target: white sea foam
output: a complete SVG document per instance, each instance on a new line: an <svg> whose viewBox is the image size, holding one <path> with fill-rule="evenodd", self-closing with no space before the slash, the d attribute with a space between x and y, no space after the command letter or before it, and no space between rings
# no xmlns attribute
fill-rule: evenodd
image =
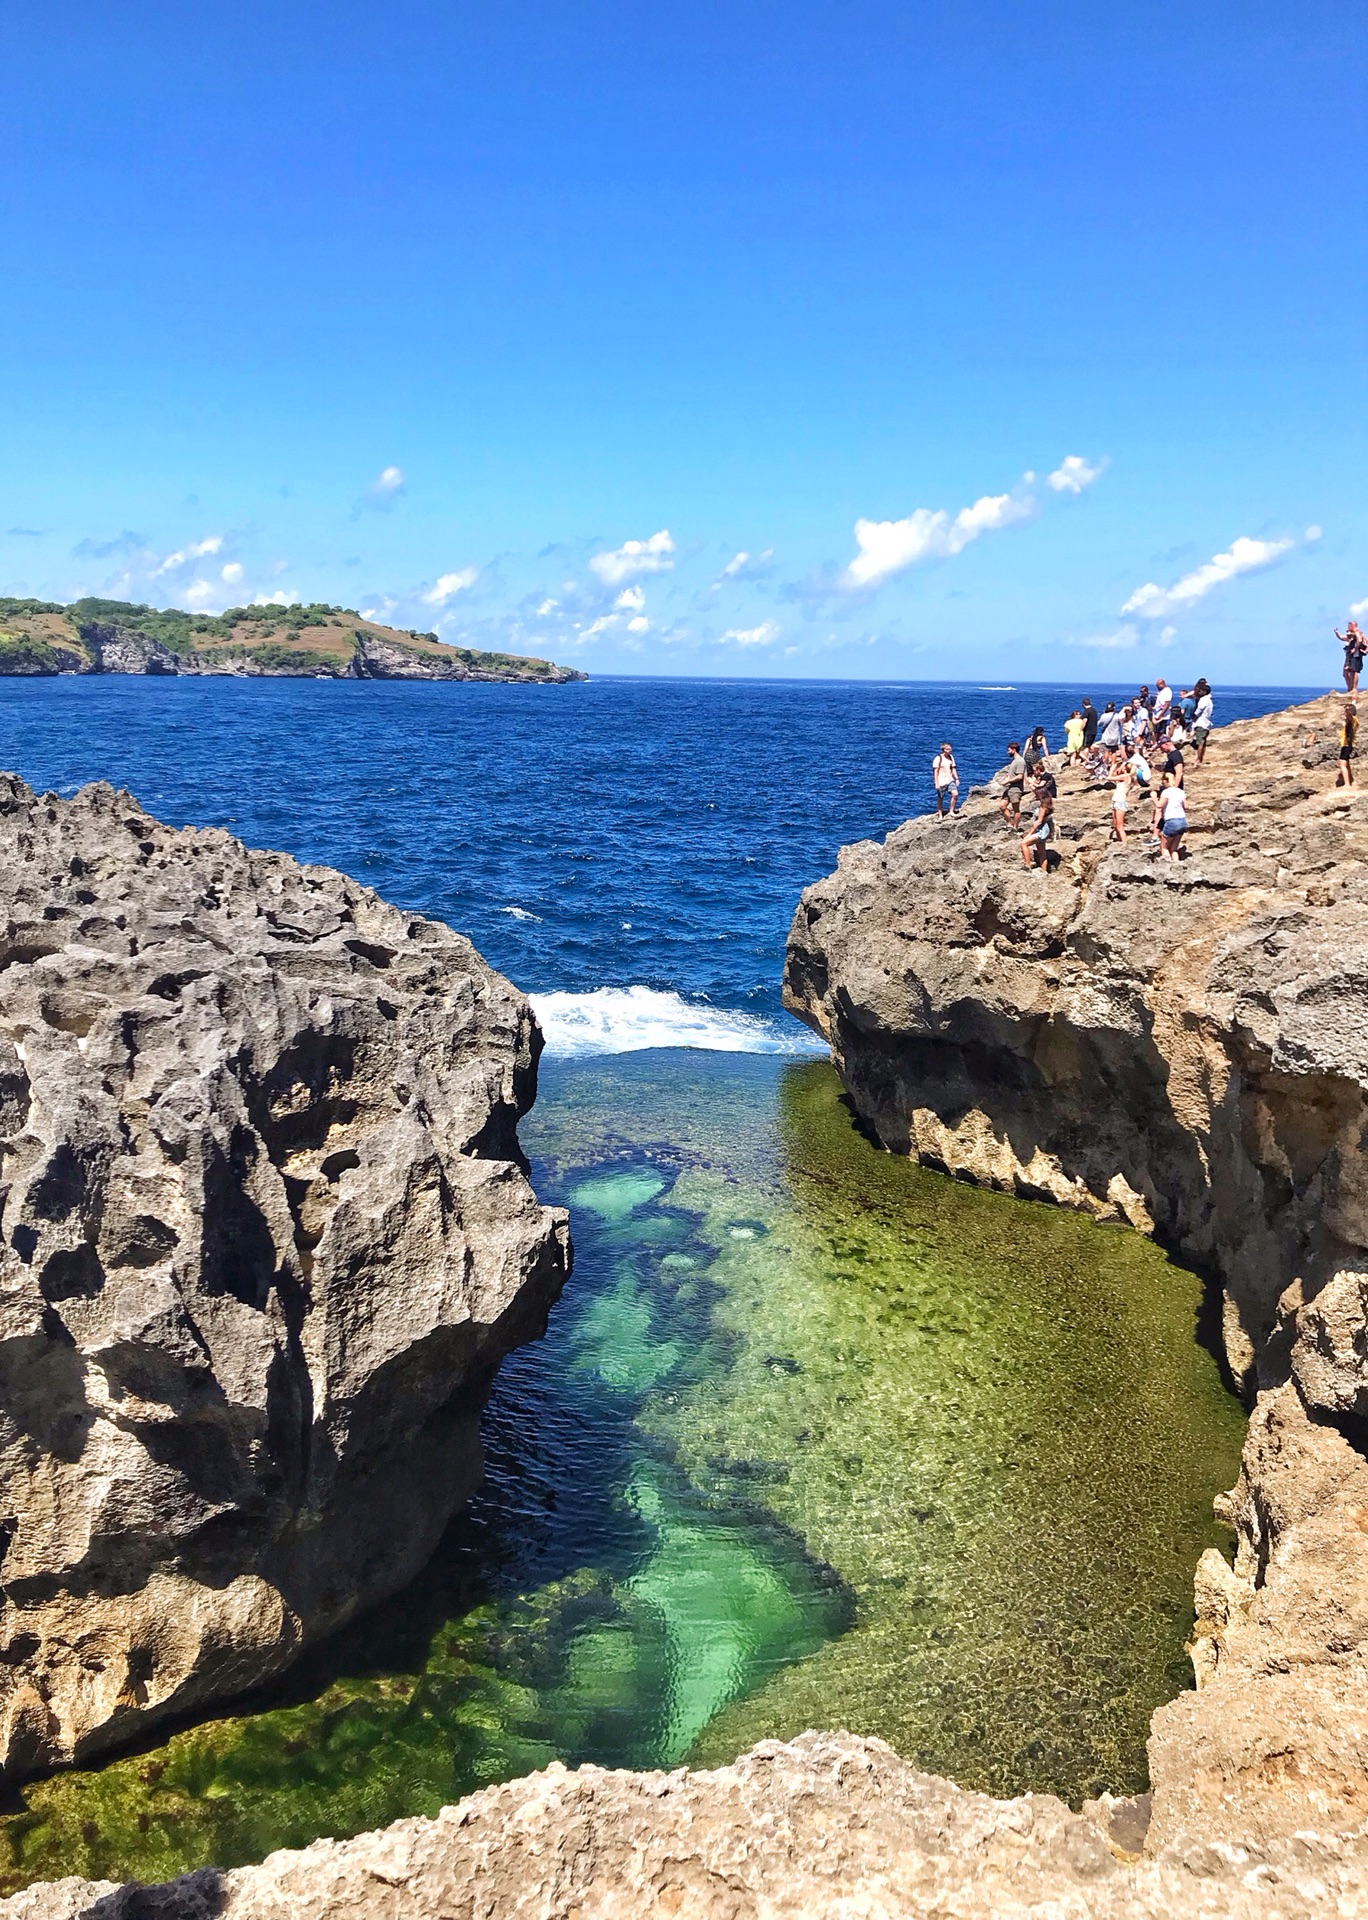
<svg viewBox="0 0 1368 1920"><path fill-rule="evenodd" d="M541 922L542 917L522 907L510 904L501 907L497 911L523 921Z"/></svg>
<svg viewBox="0 0 1368 1920"><path fill-rule="evenodd" d="M604 987L587 993L553 992L532 996L532 1005L545 1035L548 1056L568 1058L670 1047L764 1054L799 1054L826 1051L821 1042L795 1022L784 1025L749 1013L684 1000L678 993L636 985L625 988Z"/></svg>

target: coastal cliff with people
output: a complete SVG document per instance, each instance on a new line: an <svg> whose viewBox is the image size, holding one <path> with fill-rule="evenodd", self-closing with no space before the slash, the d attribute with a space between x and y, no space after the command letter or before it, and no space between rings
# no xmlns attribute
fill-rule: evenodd
<svg viewBox="0 0 1368 1920"><path fill-rule="evenodd" d="M1362 1913L1368 1900L1368 1428L1368 1194L1361 1147L1368 1073L1360 1031L1368 921L1368 815L1356 789L1335 788L1338 703L1327 700L1217 730L1187 769L1188 829L1176 861L1143 834L1112 839L1112 778L1081 759L1053 769L1055 833L1042 860L1026 864L1001 791L971 793L959 818L912 820L883 841L844 849L836 873L806 891L794 920L785 979L789 1004L827 1040L860 1123L888 1147L967 1180L1086 1211L1103 1224L1149 1234L1210 1277L1214 1337L1251 1412L1242 1471L1233 1489L1212 1489L1237 1541L1234 1562L1212 1549L1196 1570L1195 1686L1157 1711L1150 1746L1150 1792L1070 1809L1047 1793L997 1801L916 1769L879 1741L830 1732L763 1744L716 1772L638 1773L557 1766L483 1790L436 1816L147 1889L74 1879L30 1887L0 1908L16 1920L389 1916L411 1920L446 1912L607 1920L622 1914L773 1917L856 1910L876 1920L915 1915L1246 1916ZM309 1112L308 1084L295 1077L280 1113ZM368 995L377 955L362 952L353 968ZM48 1048L72 1047L70 1021L48 1031Z"/></svg>
<svg viewBox="0 0 1368 1920"><path fill-rule="evenodd" d="M435 634L396 629L347 608L322 604L244 606L213 615L89 597L72 603L0 598L0 676L123 674L147 676L208 676L559 683L586 680L586 673L544 660L446 644Z"/></svg>

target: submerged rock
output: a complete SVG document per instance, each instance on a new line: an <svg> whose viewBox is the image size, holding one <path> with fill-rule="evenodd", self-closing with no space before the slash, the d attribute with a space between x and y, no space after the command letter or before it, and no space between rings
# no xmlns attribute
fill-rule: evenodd
<svg viewBox="0 0 1368 1920"><path fill-rule="evenodd" d="M502 1356L539 1332L569 1268L565 1215L536 1203L515 1130L533 1098L540 1035L526 1000L447 927L393 908L342 874L245 848L223 831L171 830L103 784L62 802L0 775L0 1720L0 1768L9 1780L134 1739L151 1722L196 1711L278 1672L306 1644L412 1577L480 1475L479 1410Z"/></svg>
<svg viewBox="0 0 1368 1920"><path fill-rule="evenodd" d="M826 1038L860 1119L889 1147L978 1182L1084 1209L1147 1232L1221 1281L1225 1355L1254 1408L1239 1485L1218 1504L1238 1535L1234 1568L1212 1549L1198 1570L1197 1691L1159 1710L1151 1739L1152 1849L1194 1835L1231 1845L1358 1826L1368 1814L1368 1285L1368 796L1331 785L1337 697L1218 730L1203 767L1190 766L1187 856L1179 865L1156 858L1143 817L1130 844L1108 843L1109 785L1062 775L1054 870L1027 872L990 796L979 794L953 824L924 818L841 853L838 871L805 892L790 930L785 1002Z"/></svg>

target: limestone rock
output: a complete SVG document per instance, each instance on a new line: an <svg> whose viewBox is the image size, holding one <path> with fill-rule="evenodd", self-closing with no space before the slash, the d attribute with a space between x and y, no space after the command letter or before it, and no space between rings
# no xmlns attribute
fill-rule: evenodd
<svg viewBox="0 0 1368 1920"><path fill-rule="evenodd" d="M541 1330L569 1262L564 1216L537 1205L516 1140L516 1122L533 1098L540 1036L525 1000L450 929L389 906L341 874L244 848L223 831L170 830L105 785L62 802L0 775L0 1762L7 1778L114 1747L149 1724L235 1693L285 1665L303 1645L412 1577L479 1476L479 1410L502 1355Z"/></svg>
<svg viewBox="0 0 1368 1920"><path fill-rule="evenodd" d="M1368 797L1332 786L1324 754L1304 742L1334 727L1340 702L1330 699L1217 731L1205 767L1189 767L1189 857L1177 866L1158 859L1142 837L1108 843L1109 789L1076 770L1060 778L1058 858L1050 872L1026 871L990 797L974 797L959 821L913 820L878 843L842 849L837 872L804 893L789 938L786 1003L826 1038L859 1115L886 1145L980 1182L1131 1223L1221 1280L1226 1357L1254 1406L1239 1483L1218 1505L1237 1530L1234 1567L1212 1551L1197 1570L1196 1691L1159 1710L1151 1742L1151 1850L1180 1840L1236 1844L1359 1825L1368 1814L1368 1449Z"/></svg>
<svg viewBox="0 0 1368 1920"><path fill-rule="evenodd" d="M272 1855L258 1867L194 1873L158 1889L69 1880L29 1889L0 1904L0 1920L378 1920L695 1920L1090 1920L1292 1920L1292 1916L1362 1914L1368 1897L1368 1840L1361 1831L1331 1839L1313 1832L1255 1847L1177 1846L1145 1860L1048 1795L997 1802L917 1771L876 1739L807 1734L791 1744L765 1742L732 1766L711 1773L633 1774L561 1767L479 1793L433 1818L402 1821L382 1832ZM1114 1802L1108 1815L1131 1840L1144 1811Z"/></svg>

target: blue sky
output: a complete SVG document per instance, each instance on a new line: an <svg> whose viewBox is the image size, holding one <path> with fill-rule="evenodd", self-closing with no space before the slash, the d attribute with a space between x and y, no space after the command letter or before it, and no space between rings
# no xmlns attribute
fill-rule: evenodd
<svg viewBox="0 0 1368 1920"><path fill-rule="evenodd" d="M8 9L0 26L7 124L0 192L0 592L67 598L86 591L205 608L276 595L356 605L454 640L541 652L599 671L1010 679L1210 677L1262 684L1332 683L1338 662L1330 628L1368 594L1365 493L1365 39L1359 7L1114 4L613 5L291 4L192 10L134 4Z"/></svg>

